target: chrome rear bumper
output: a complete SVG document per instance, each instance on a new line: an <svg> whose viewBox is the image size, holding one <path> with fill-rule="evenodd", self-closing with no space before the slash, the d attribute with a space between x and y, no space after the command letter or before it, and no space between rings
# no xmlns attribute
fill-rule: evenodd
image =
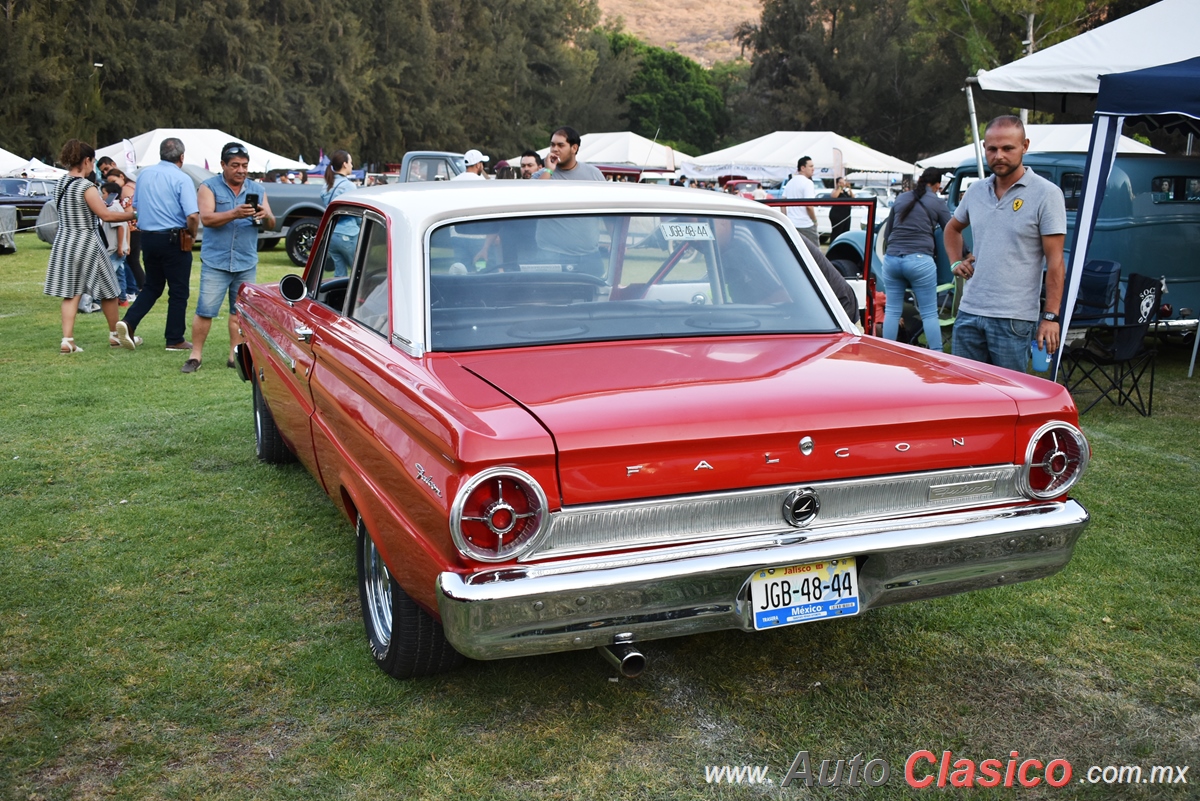
<svg viewBox="0 0 1200 801"><path fill-rule="evenodd" d="M438 603L445 634L458 651L474 659L491 659L611 645L619 633L640 641L726 629L754 630L748 594L750 575L759 569L851 556L858 557L860 610L1047 577L1066 566L1090 516L1075 500L1063 502L903 519L822 530L819 534L792 529L743 541L484 570L467 576L445 571L438 578Z"/></svg>

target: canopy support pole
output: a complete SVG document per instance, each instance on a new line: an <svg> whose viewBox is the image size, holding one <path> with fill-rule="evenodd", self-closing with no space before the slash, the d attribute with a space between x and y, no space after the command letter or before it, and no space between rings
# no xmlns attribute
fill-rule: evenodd
<svg viewBox="0 0 1200 801"><path fill-rule="evenodd" d="M974 147L976 163L979 179L985 177L981 144L979 139L977 114L974 101L972 89L969 82L970 78L964 89L967 100L972 137Z"/></svg>

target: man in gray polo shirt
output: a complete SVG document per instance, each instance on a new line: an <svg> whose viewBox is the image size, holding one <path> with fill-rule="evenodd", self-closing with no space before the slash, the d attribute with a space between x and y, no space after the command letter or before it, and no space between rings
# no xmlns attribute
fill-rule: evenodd
<svg viewBox="0 0 1200 801"><path fill-rule="evenodd" d="M1058 350L1061 335L1059 314L1065 277L1063 250L1066 227L1065 203L1060 189L1021 164L1029 143L1019 117L1001 115L990 122L985 132L984 151L993 175L970 186L944 232L945 249L953 265L953 273L967 280L953 332L953 354L1023 372L1028 361L1031 341L1035 341L1050 354ZM963 229L971 226L975 252L963 259ZM1043 262L1046 267L1046 287L1044 308L1040 303Z"/></svg>
<svg viewBox="0 0 1200 801"><path fill-rule="evenodd" d="M604 267L599 250L601 223L598 217L546 217L538 221L536 233L539 261L560 266L563 271L579 271L603 277ZM546 168L534 177L543 180L606 181L603 173L595 166L577 161L581 138L575 129L565 126L552 134L550 150L546 158Z"/></svg>

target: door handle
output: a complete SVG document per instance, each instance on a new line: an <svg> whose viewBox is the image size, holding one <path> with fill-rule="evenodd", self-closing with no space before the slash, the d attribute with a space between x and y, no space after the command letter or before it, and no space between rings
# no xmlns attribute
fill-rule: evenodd
<svg viewBox="0 0 1200 801"><path fill-rule="evenodd" d="M308 343L311 339L313 334L313 330L303 325L299 325L294 329L294 333L301 342Z"/></svg>

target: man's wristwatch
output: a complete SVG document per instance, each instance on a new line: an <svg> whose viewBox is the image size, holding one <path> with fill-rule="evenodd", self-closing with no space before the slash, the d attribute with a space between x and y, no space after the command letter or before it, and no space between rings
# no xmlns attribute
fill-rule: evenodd
<svg viewBox="0 0 1200 801"><path fill-rule="evenodd" d="M1051 312L1043 312L1041 315L1041 319L1044 321L1059 323L1061 322L1061 318L1058 314Z"/></svg>

